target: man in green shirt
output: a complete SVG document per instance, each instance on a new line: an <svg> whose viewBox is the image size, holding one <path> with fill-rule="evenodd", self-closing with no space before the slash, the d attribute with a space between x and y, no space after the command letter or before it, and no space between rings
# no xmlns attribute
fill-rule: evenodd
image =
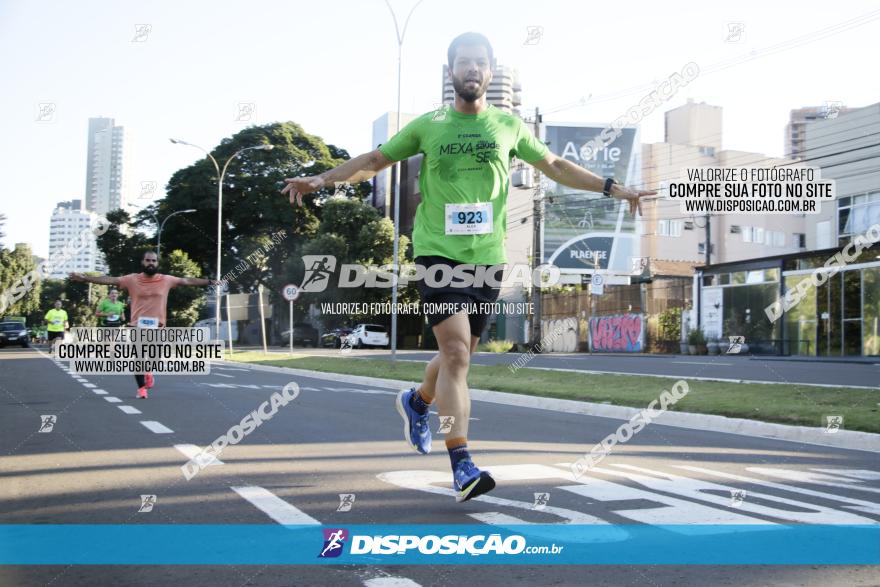
<svg viewBox="0 0 880 587"><path fill-rule="evenodd" d="M103 299L99 304L96 314L99 318L99 322L101 326L112 327L124 326L124 315L125 303L118 300L119 292L115 289L111 289L108 294L108 298Z"/></svg>
<svg viewBox="0 0 880 587"><path fill-rule="evenodd" d="M289 194L290 203L302 206L302 196L341 182L355 183L366 180L398 161L420 153L424 155L418 184L423 198L416 211L413 235L415 264L427 267L426 278L418 284L421 300L432 309L426 313L438 343L439 353L428 363L422 384L397 395L396 406L404 421L404 439L415 450L426 455L432 446L428 420L429 405L436 399L452 467L457 502L465 501L491 490L496 485L490 474L474 466L467 448L470 401L466 379L471 358L490 314L482 309L497 299L500 289L480 279L464 288L454 282L427 279L427 273L450 275L453 271L472 276L504 262L510 160L515 157L532 165L553 181L576 189L599 192L628 202L630 213L641 212L639 199L657 192L635 190L616 184L612 178L603 178L551 153L518 118L487 104L485 94L492 78L493 52L489 41L479 33L464 33L453 40L447 52L449 75L455 91L454 103L420 116L377 149L354 158L333 169L316 176L289 178L282 194Z"/></svg>
<svg viewBox="0 0 880 587"><path fill-rule="evenodd" d="M47 324L48 341L50 344L57 338L63 338L65 330L69 328L68 317L67 312L62 309L62 301L57 299L54 303L54 308L49 310L45 315L44 319Z"/></svg>

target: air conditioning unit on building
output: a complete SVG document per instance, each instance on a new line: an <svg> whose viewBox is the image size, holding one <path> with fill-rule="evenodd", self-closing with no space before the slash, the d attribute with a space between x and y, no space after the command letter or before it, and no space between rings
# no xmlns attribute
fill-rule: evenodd
<svg viewBox="0 0 880 587"><path fill-rule="evenodd" d="M533 179L532 168L524 165L520 168L513 171L511 180L514 187L528 189L534 187Z"/></svg>

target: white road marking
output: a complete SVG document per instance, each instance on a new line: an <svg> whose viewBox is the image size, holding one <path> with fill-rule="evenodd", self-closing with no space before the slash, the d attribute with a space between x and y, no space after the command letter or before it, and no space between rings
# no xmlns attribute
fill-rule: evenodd
<svg viewBox="0 0 880 587"><path fill-rule="evenodd" d="M88 388L92 388L93 389L97 387L97 386L91 383L84 382L83 385Z"/></svg>
<svg viewBox="0 0 880 587"><path fill-rule="evenodd" d="M378 577L370 579L364 581L365 587L421 587L421 585L407 578L399 577Z"/></svg>
<svg viewBox="0 0 880 587"><path fill-rule="evenodd" d="M98 395L107 395L105 394L109 393L102 389L93 389L92 392Z"/></svg>
<svg viewBox="0 0 880 587"><path fill-rule="evenodd" d="M212 368L214 369L228 371L241 371L246 372L250 371L249 369L226 367L217 366Z"/></svg>
<svg viewBox="0 0 880 587"><path fill-rule="evenodd" d="M731 366L734 364L727 363L707 362L685 361L670 361L670 363L679 364L703 365L720 366Z"/></svg>
<svg viewBox="0 0 880 587"><path fill-rule="evenodd" d="M112 396L107 396L103 398L110 403L120 403L123 401L122 400L116 397Z"/></svg>
<svg viewBox="0 0 880 587"><path fill-rule="evenodd" d="M143 413L139 410L131 406L125 405L119 405L121 406L117 406L120 410L127 414L140 414Z"/></svg>
<svg viewBox="0 0 880 587"><path fill-rule="evenodd" d="M321 522L298 509L264 488L256 486L244 486L240 487L232 487L233 490L278 523L284 525L320 525Z"/></svg>
<svg viewBox="0 0 880 587"><path fill-rule="evenodd" d="M880 493L880 489L864 486L858 481L847 479L816 473L767 467L756 467L746 467L749 472L757 473L803 483L809 483L847 489L853 489L873 493Z"/></svg>
<svg viewBox="0 0 880 587"><path fill-rule="evenodd" d="M438 484L449 485L450 474L437 471L411 470L378 474L377 478L385 482L405 488L454 497L457 493L451 488L438 486ZM564 473L555 468L542 465L505 465L484 468L497 480L507 481L566 477ZM562 518L564 524L594 524L609 525L610 523L592 515L564 508L547 505L541 512ZM499 512L486 512L467 515L484 523L500 526L530 524L530 522ZM535 511L533 502L518 501L487 495L483 495L472 499L470 503L478 502L530 511ZM612 526L601 538L602 542L626 540L628 533L620 527ZM552 538L554 534L551 528L545 531L536 531L536 535Z"/></svg>
<svg viewBox="0 0 880 587"><path fill-rule="evenodd" d="M228 375L220 373L214 373L215 376L223 377L228 378L234 378L234 376L232 375Z"/></svg>
<svg viewBox="0 0 880 587"><path fill-rule="evenodd" d="M880 515L880 504L863 500L842 496L795 486L787 485L755 478L716 471L701 467L682 465L676 467L694 472L708 474L741 482L764 486L786 491L808 495L834 501L850 504L852 509L875 515Z"/></svg>
<svg viewBox="0 0 880 587"><path fill-rule="evenodd" d="M617 464L615 467L626 471L595 467L591 470L604 474L625 478L659 493L673 493L686 498L730 507L730 491L738 488L727 485L721 485L702 480L678 476L670 473L655 471L632 465ZM748 497L736 508L741 512L747 512L801 523L824 524L878 524L874 520L843 511L819 505L757 492L749 492ZM763 505L767 502L777 502L777 507ZM640 473L647 473L658 477L649 477ZM724 495L716 495L707 491L715 491ZM761 500L761 504L755 502L754 498ZM793 511L797 509L804 511Z"/></svg>
<svg viewBox="0 0 880 587"><path fill-rule="evenodd" d="M833 475L841 475L858 479L867 480L880 480L880 472L861 469L828 469L814 468L810 470Z"/></svg>
<svg viewBox="0 0 880 587"><path fill-rule="evenodd" d="M174 448L180 452L190 460L195 460L202 466L217 466L225 464L213 455L203 453L203 449L196 445L192 444L175 444Z"/></svg>
<svg viewBox="0 0 880 587"><path fill-rule="evenodd" d="M173 433L173 431L160 423L156 421L141 421L139 422L149 430L157 434L164 434Z"/></svg>
<svg viewBox="0 0 880 587"><path fill-rule="evenodd" d="M344 392L364 394L385 395L397 395L397 392L374 389L350 388L322 388L326 391L335 392Z"/></svg>

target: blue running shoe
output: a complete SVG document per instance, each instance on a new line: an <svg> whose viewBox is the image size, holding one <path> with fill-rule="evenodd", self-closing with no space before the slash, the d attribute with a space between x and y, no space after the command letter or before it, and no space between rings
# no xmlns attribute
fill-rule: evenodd
<svg viewBox="0 0 880 587"><path fill-rule="evenodd" d="M415 450L422 454L428 454L431 450L432 438L429 426L429 413L420 414L413 409L410 404L410 399L416 391L414 387L408 390L403 390L397 395L396 402L396 407L404 422L404 437L409 445Z"/></svg>
<svg viewBox="0 0 880 587"><path fill-rule="evenodd" d="M475 497L486 493L492 490L495 486L495 482L488 472L481 471L471 460L466 459L459 462L453 470L454 484L454 488L457 493L456 498L456 502L463 502Z"/></svg>

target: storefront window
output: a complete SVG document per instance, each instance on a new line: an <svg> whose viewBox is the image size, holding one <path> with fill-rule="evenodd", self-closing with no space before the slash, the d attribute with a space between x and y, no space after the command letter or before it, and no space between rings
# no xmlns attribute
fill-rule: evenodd
<svg viewBox="0 0 880 587"><path fill-rule="evenodd" d="M800 355L815 356L817 352L817 328L816 289L812 287L806 289L804 298L786 313L786 351L793 355ZM802 279L811 279L806 275L801 276L790 276L786 278L786 289L795 288Z"/></svg>
<svg viewBox="0 0 880 587"><path fill-rule="evenodd" d="M723 289L723 336L741 335L746 337L746 342L757 352L767 352L771 353L775 351L774 341L779 338L780 329L779 322L771 323L764 311L766 307L776 301L778 294L778 286L774 284L760 284L740 287L728 287Z"/></svg>
<svg viewBox="0 0 880 587"><path fill-rule="evenodd" d="M876 356L880 354L880 306L880 267L862 269L862 280L863 302L862 322L863 354Z"/></svg>

